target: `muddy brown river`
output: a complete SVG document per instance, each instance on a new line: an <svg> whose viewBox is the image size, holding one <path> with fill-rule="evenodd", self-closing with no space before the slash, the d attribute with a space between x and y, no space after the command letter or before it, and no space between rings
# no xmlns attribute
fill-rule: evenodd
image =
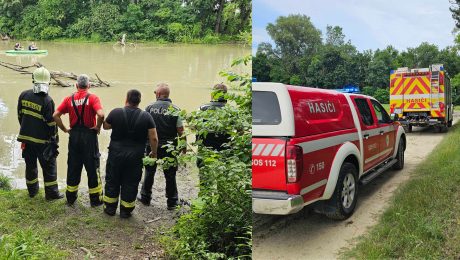
<svg viewBox="0 0 460 260"><path fill-rule="evenodd" d="M11 49L15 42L0 42L0 60L26 66L38 61L43 64L50 70L55 70L78 73L84 73L92 76L96 73L104 80L109 81L113 86L109 88L93 88L89 90L100 97L106 115L114 108L123 106L127 90L135 88L142 92L142 100L140 107L144 107L154 100L154 87L157 83L164 82L169 83L171 87L171 98L176 105L188 111L197 109L201 104L209 101L210 89L214 84L225 80L218 75L218 72L229 68L232 61L236 58L250 54L250 47L239 45L164 45L142 44L135 47L115 47L111 44L79 43L63 43L37 42L39 48L48 50L48 55L21 55L11 56L4 54L4 50ZM24 176L25 164L21 156L20 144L16 140L19 129L16 112L17 100L20 93L32 86L30 75L23 75L0 66L0 173L13 178L15 188L25 188ZM60 184L60 188L64 187L67 167L67 154L68 136L60 131L60 154L58 158L58 180ZM101 153L101 172L104 173L107 154L107 148L110 137L110 131L101 130L99 141ZM50 94L58 107L64 97L71 94L76 88L51 87ZM82 177L82 184L86 184L85 171ZM68 125L68 117L64 115L63 120ZM42 182L41 169L38 176Z"/></svg>

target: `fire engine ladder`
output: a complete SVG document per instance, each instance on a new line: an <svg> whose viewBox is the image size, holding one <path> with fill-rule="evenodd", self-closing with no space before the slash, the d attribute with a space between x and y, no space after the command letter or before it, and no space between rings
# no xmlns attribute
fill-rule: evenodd
<svg viewBox="0 0 460 260"><path fill-rule="evenodd" d="M439 71L432 71L431 74L431 96L432 108L438 108L439 106ZM432 102L435 98L436 102Z"/></svg>

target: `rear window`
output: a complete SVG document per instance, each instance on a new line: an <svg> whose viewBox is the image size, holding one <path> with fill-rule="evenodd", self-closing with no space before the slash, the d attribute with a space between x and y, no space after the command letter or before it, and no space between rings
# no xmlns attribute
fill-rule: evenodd
<svg viewBox="0 0 460 260"><path fill-rule="evenodd" d="M281 113L278 98L274 92L264 91L252 91L252 125L277 125L281 123Z"/></svg>

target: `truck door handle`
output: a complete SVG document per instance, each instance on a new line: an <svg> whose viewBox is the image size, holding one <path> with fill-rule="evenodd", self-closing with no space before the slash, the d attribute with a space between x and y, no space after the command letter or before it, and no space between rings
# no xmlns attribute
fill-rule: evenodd
<svg viewBox="0 0 460 260"><path fill-rule="evenodd" d="M366 139L370 138L369 137L369 134L365 134L364 137Z"/></svg>
<svg viewBox="0 0 460 260"><path fill-rule="evenodd" d="M379 132L381 136L382 135L384 134L384 131L381 131Z"/></svg>

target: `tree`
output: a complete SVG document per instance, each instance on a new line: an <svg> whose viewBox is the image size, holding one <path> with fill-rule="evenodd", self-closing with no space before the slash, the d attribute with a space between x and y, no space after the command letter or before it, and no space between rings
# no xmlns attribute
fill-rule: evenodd
<svg viewBox="0 0 460 260"><path fill-rule="evenodd" d="M455 21L456 25L456 27L460 29L460 0L450 0L450 2L452 5L450 8L451 13L452 11L452 16Z"/></svg>
<svg viewBox="0 0 460 260"><path fill-rule="evenodd" d="M316 53L321 46L321 33L311 22L309 17L304 15L290 15L286 17L281 16L277 18L275 24L271 23L267 25L267 32L276 44L274 52L280 59L282 66L274 70L273 72L277 72L276 75L283 78L283 81L289 82L290 76L288 75L301 75L304 68L299 66L301 57L310 57ZM302 62L308 64L310 61ZM282 74L288 74L283 76Z"/></svg>
<svg viewBox="0 0 460 260"><path fill-rule="evenodd" d="M321 44L321 32L317 29L314 26L311 22L309 17L304 15L290 15L286 17L281 16L277 18L275 24L269 23L266 28L268 33L275 43L276 45L276 50L282 57L292 57L304 55L311 55L315 53Z"/></svg>
<svg viewBox="0 0 460 260"><path fill-rule="evenodd" d="M341 27L328 25L326 29L327 29L326 36L326 44L336 46L340 46L344 44L345 42L345 36L342 31L343 31Z"/></svg>
<svg viewBox="0 0 460 260"><path fill-rule="evenodd" d="M369 64L368 69L368 73L366 77L366 81L367 85L380 88L387 88L389 85L389 75L390 71L388 67L384 62L382 59L376 59L374 58Z"/></svg>

